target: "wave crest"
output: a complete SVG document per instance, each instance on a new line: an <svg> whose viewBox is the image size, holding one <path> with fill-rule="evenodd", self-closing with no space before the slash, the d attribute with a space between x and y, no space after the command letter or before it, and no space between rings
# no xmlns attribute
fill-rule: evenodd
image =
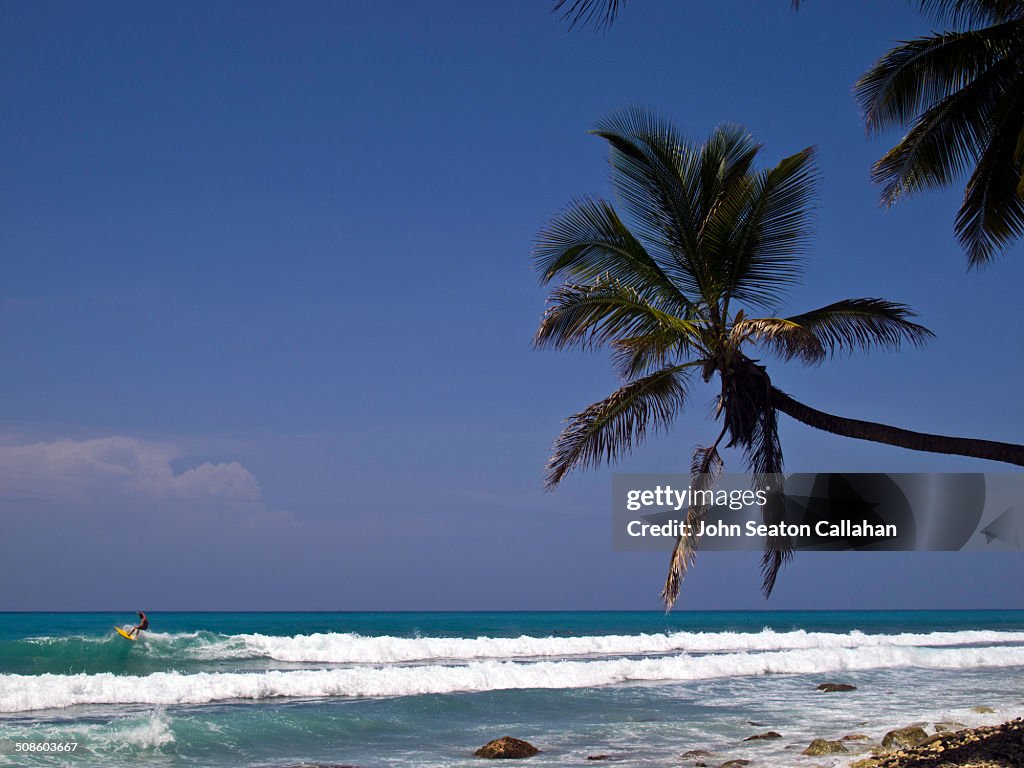
<svg viewBox="0 0 1024 768"><path fill-rule="evenodd" d="M766 629L758 633L717 632L713 633L677 632L673 633L568 637L541 637L523 636L512 638L485 637L469 638L365 636L345 633L331 633L291 636L235 635L226 644L235 659L247 655L289 662L384 664L437 660L516 659L531 658L639 655L677 653L714 653L728 651L757 651L873 647L945 647L1024 642L1024 633L989 631L938 632L922 634L871 635L856 631L845 634L797 631L782 632ZM211 647L203 651L218 653L220 648Z"/></svg>

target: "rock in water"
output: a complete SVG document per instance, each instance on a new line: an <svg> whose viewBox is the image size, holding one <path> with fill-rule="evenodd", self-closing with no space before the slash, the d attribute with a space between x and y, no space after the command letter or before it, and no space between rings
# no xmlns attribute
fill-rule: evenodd
<svg viewBox="0 0 1024 768"><path fill-rule="evenodd" d="M537 754L541 751L528 742L508 736L493 740L476 751L474 755L478 757L492 759L518 759L527 758Z"/></svg>
<svg viewBox="0 0 1024 768"><path fill-rule="evenodd" d="M980 714L991 714L995 712L993 708L989 706L975 706L971 707L971 711Z"/></svg>
<svg viewBox="0 0 1024 768"><path fill-rule="evenodd" d="M781 734L771 731L761 733L747 737L742 741L770 740L782 738Z"/></svg>
<svg viewBox="0 0 1024 768"><path fill-rule="evenodd" d="M918 726L911 726L909 727L893 730L886 733L882 740L882 746L885 748L895 748L899 749L913 747L928 738L927 732L922 728Z"/></svg>
<svg viewBox="0 0 1024 768"><path fill-rule="evenodd" d="M825 692L844 692L856 690L856 686L843 683L825 682L817 686L817 690Z"/></svg>
<svg viewBox="0 0 1024 768"><path fill-rule="evenodd" d="M831 741L823 739L814 739L810 744L801 754L814 756L848 752L847 748L839 741Z"/></svg>
<svg viewBox="0 0 1024 768"><path fill-rule="evenodd" d="M870 738L868 735L859 733L854 733L843 736L840 741L854 741L867 740Z"/></svg>

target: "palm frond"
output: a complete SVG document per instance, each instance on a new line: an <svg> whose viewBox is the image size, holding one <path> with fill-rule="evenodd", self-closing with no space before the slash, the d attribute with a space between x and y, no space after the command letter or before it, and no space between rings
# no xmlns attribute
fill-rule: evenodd
<svg viewBox="0 0 1024 768"><path fill-rule="evenodd" d="M970 267L978 267L987 263L1014 241L1024 235L1024 199L1017 193L1022 184L1022 168L1016 152L1024 129L1024 77L1019 77L1014 84L1011 97L1006 98L992 121L991 137L966 187L964 199L956 220L956 230L960 241L966 250Z"/></svg>
<svg viewBox="0 0 1024 768"><path fill-rule="evenodd" d="M935 336L928 328L909 320L917 314L903 304L875 298L844 299L821 308L786 318L775 335L765 334L764 340L784 358L796 358L816 363L813 355L807 356L807 341L798 333L788 334L784 326L796 326L813 335L824 350L831 354L842 352L865 351L875 348L897 350L906 342L918 348ZM769 326L772 318L762 320ZM751 320L754 325L759 321Z"/></svg>
<svg viewBox="0 0 1024 768"><path fill-rule="evenodd" d="M592 132L608 142L612 184L620 201L634 221L637 236L647 244L649 250L671 279L688 296L705 296L708 278L698 257L698 234L700 227L698 204L701 174L700 149L689 142L670 121L649 110L633 108L618 112L598 122Z"/></svg>
<svg viewBox="0 0 1024 768"><path fill-rule="evenodd" d="M562 19L568 22L570 29L583 25L592 24L597 31L606 31L612 26L621 8L625 4L625 0L556 0L553 8L553 12L563 11ZM797 11L802 4L803 0L791 0L791 7Z"/></svg>
<svg viewBox="0 0 1024 768"><path fill-rule="evenodd" d="M603 461L612 463L621 455L628 452L650 432L667 428L685 406L689 372L694 363L668 367L625 385L607 398L591 405L568 419L567 424L556 441L547 467L546 486L549 490L555 488L569 471L581 467L596 467Z"/></svg>
<svg viewBox="0 0 1024 768"><path fill-rule="evenodd" d="M760 407L757 411L750 442L743 447L748 466L753 475L768 478L781 474L783 470L783 456L777 430L777 421L775 408L769 407ZM770 404L770 383L769 381L764 396Z"/></svg>
<svg viewBox="0 0 1024 768"><path fill-rule="evenodd" d="M887 128L910 125L923 112L955 93L1001 61L1014 58L1021 45L1021 31L1018 22L1008 22L981 31L951 32L926 36L905 42L883 55L856 83L855 92L868 132L873 133Z"/></svg>
<svg viewBox="0 0 1024 768"><path fill-rule="evenodd" d="M574 202L564 211L552 219L538 237L534 249L534 263L543 284L560 277L576 283L606 278L630 287L655 291L664 299L671 299L682 308L691 303L625 225L609 202L597 199L584 198Z"/></svg>
<svg viewBox="0 0 1024 768"><path fill-rule="evenodd" d="M601 281L591 285L566 284L553 290L534 340L535 346L559 349L571 346L589 349L623 339L663 333L674 334L677 343L685 348L700 344L701 330L700 324L674 314L675 307L665 307L651 291L644 292L615 282Z"/></svg>
<svg viewBox="0 0 1024 768"><path fill-rule="evenodd" d="M793 544L789 537L768 537L762 557L761 563L762 581L762 592L766 598L770 597L774 589L779 574L785 565L792 561L794 554ZM770 521L772 518L766 516L766 522Z"/></svg>
<svg viewBox="0 0 1024 768"><path fill-rule="evenodd" d="M570 29L583 25L592 24L597 31L606 30L611 27L621 8L625 4L625 0L557 0L554 5L553 12L562 12L562 19L568 22Z"/></svg>
<svg viewBox="0 0 1024 768"><path fill-rule="evenodd" d="M827 351L815 334L806 328L790 320L783 318L766 317L764 318L743 318L734 323L731 333L734 343L738 346L749 340L767 347L783 360L799 360L807 364L816 364L822 362L827 356Z"/></svg>
<svg viewBox="0 0 1024 768"><path fill-rule="evenodd" d="M671 358L686 355L691 346L686 340L681 340L678 332L671 327L644 335L618 339L611 342L613 366L623 379L630 380L645 375L670 363Z"/></svg>
<svg viewBox="0 0 1024 768"><path fill-rule="evenodd" d="M668 572L661 596L667 610L671 609L678 599L683 579L692 566L695 558L699 537L684 535L677 538L670 560ZM711 446L695 448L691 463L691 488L696 491L713 490L724 468L724 462L716 449L725 434L724 428L719 436ZM706 515L707 505L701 504L691 504L688 508L685 523L690 531L698 530L698 523ZM704 500L704 494L700 493L696 497Z"/></svg>
<svg viewBox="0 0 1024 768"><path fill-rule="evenodd" d="M777 412L771 405L770 381L767 386L767 401L760 410L750 444L744 450L748 466L754 475L754 489L767 491L768 501L762 508L762 520L770 526L783 522L785 508L781 486L783 469L783 457L778 432ZM787 536L768 536L765 541L761 567L762 573L762 590L765 597L770 597L781 569L793 558L794 546L792 539Z"/></svg>
<svg viewBox="0 0 1024 768"><path fill-rule="evenodd" d="M973 27L994 24L1024 16L1024 3L1019 0L918 0L921 11L941 22L951 24L955 27Z"/></svg>
<svg viewBox="0 0 1024 768"><path fill-rule="evenodd" d="M758 434L748 460L751 465L762 467L765 471L755 473L753 485L755 490L765 491L767 502L762 508L762 520L766 525L775 526L785 521L785 508L783 462L778 434L777 411L769 406L763 415ZM790 536L766 536L761 562L762 580L762 591L766 599L770 597L782 568L794 558L794 542Z"/></svg>
<svg viewBox="0 0 1024 768"><path fill-rule="evenodd" d="M993 115L1007 97L1016 72L1017 62L1005 60L995 64L963 87L921 114L905 137L873 165L871 174L874 181L882 186L881 198L884 205L891 205L902 197L925 190L944 187L956 179L973 162L977 161L990 139Z"/></svg>
<svg viewBox="0 0 1024 768"><path fill-rule="evenodd" d="M698 238L702 251L709 251L705 243L706 235L728 202L744 192L754 162L762 147L741 125L724 124L715 128L700 150L698 162L699 174L699 186L696 191L696 216L699 223Z"/></svg>
<svg viewBox="0 0 1024 768"><path fill-rule="evenodd" d="M718 252L719 280L724 286L726 302L735 299L751 306L764 308L778 305L789 288L798 283L812 234L812 210L818 182L814 147L810 147L784 159L775 167L749 177L744 189L739 189L723 202L720 214L722 222L716 226L717 236L712 247Z"/></svg>

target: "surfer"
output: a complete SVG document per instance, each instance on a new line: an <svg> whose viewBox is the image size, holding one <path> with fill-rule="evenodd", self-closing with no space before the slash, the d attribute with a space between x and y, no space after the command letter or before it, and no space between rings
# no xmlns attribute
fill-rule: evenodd
<svg viewBox="0 0 1024 768"><path fill-rule="evenodd" d="M148 630L149 626L149 622L145 613L141 611L137 611L139 618L139 623L130 630L129 635L133 636L137 636L138 632L141 631Z"/></svg>

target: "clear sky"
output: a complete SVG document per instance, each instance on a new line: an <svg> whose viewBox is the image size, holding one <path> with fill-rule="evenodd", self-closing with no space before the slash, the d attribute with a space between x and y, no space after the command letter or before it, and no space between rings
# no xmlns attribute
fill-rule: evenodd
<svg viewBox="0 0 1024 768"><path fill-rule="evenodd" d="M776 384L817 408L911 428L1018 442L1024 437L1020 322L1021 248L981 273L969 273L951 230L958 194L935 194L882 212L867 169L888 144L866 140L851 93L853 80L894 40L925 33L931 25L906 2L816 2L793 14L788 0L711 3L657 0L629 3L610 33L568 32L545 0L444 2L164 3L2 3L0 17L0 609L374 609L655 608L667 556L610 551L610 469L571 476L553 495L541 490L546 453L564 418L617 385L605 357L536 352L529 346L545 297L530 267L531 239L548 218L576 195L609 194L604 145L585 132L599 117L631 104L657 108L698 138L723 121L742 123L764 143L766 163L818 144L823 180L815 248L793 311L847 297L876 296L910 303L939 337L926 350L843 359L816 370L772 364ZM702 557L684 588L681 608L1024 607L1024 554L798 555L767 606L759 594L758 557L737 554ZM1009 467L852 442L781 419L787 470L998 471ZM693 445L713 439L707 388L673 433L647 444L620 467L632 471L684 471Z"/></svg>

